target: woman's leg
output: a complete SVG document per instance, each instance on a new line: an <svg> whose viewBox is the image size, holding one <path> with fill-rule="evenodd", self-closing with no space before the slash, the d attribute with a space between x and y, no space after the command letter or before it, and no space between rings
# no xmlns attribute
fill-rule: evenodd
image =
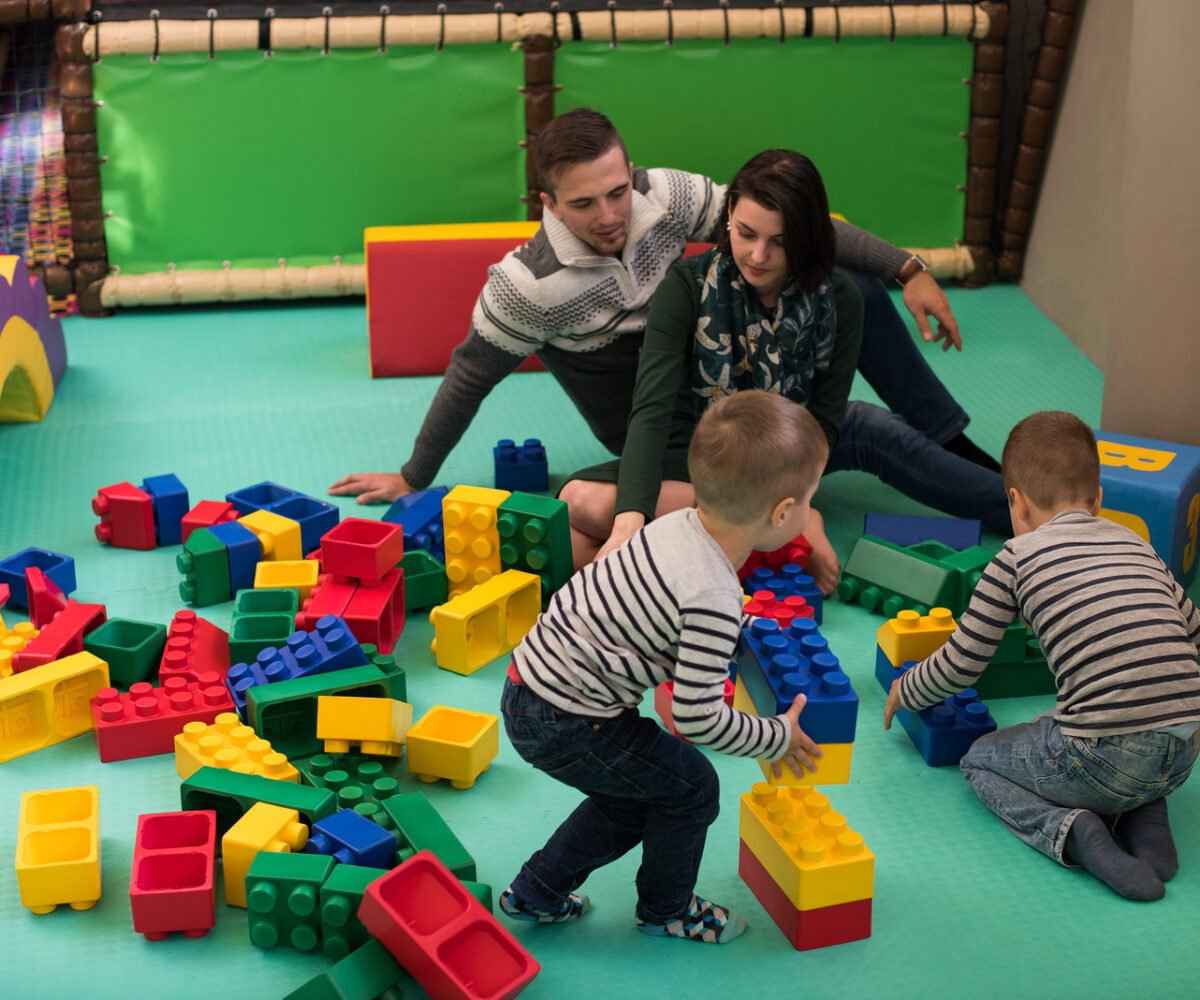
<svg viewBox="0 0 1200 1000"><path fill-rule="evenodd" d="M568 504L574 562L576 571L592 561L609 536L613 525L617 488L615 483L580 480L572 480L563 485L558 497ZM692 505L694 501L694 491L690 483L666 479L662 484L655 513L656 517Z"/></svg>

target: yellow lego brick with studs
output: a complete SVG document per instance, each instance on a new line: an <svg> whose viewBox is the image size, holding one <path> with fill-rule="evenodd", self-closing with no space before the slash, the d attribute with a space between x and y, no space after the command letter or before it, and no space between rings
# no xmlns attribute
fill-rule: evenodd
<svg viewBox="0 0 1200 1000"><path fill-rule="evenodd" d="M254 533L259 541L262 552L262 561L298 561L303 559L300 524L296 521L270 511L258 510L239 518L239 523Z"/></svg>
<svg viewBox="0 0 1200 1000"><path fill-rule="evenodd" d="M299 774L283 754L273 750L269 742L259 737L251 727L244 725L235 713L220 713L211 725L197 721L187 723L175 737L176 770L180 778L185 780L202 767L209 766L245 774L253 774L278 780L299 783Z"/></svg>
<svg viewBox="0 0 1200 1000"><path fill-rule="evenodd" d="M436 633L431 647L439 667L463 675L469 675L515 647L535 623L541 609L541 579L536 575L511 569L431 610L430 621Z"/></svg>
<svg viewBox="0 0 1200 1000"><path fill-rule="evenodd" d="M325 753L349 753L352 744L357 744L362 754L397 757L402 754L406 736L412 724L413 711L411 704L393 699L369 697L319 696L317 700L317 738L323 741Z"/></svg>
<svg viewBox="0 0 1200 1000"><path fill-rule="evenodd" d="M408 771L427 784L445 778L456 789L469 789L496 757L499 749L499 728L497 715L435 705L408 731Z"/></svg>
<svg viewBox="0 0 1200 1000"><path fill-rule="evenodd" d="M832 809L826 796L814 789L776 787L765 783L758 783L741 797L739 830L741 838L795 907L800 910L812 910L873 897L874 856L860 834L849 828L844 817Z"/></svg>
<svg viewBox="0 0 1200 1000"><path fill-rule="evenodd" d="M898 666L907 661L921 661L940 648L956 629L956 623L950 610L940 607L931 609L929 615L923 616L912 610L905 610L879 627L877 634L877 643L893 665Z"/></svg>
<svg viewBox="0 0 1200 1000"><path fill-rule="evenodd" d="M817 769L813 772L805 771L803 776L799 777L785 764L780 764L781 772L779 777L774 776L771 763L763 758L757 761L765 779L769 784L788 787L809 787L821 785L848 784L850 779L854 743L840 744L819 744L822 755L817 761ZM750 715L758 715L752 700L739 675L735 684L733 709Z"/></svg>
<svg viewBox="0 0 1200 1000"><path fill-rule="evenodd" d="M13 658L27 646L30 641L38 635L39 631L28 621L19 622L10 629L5 629L0 617L0 679L11 676L13 672L12 664Z"/></svg>
<svg viewBox="0 0 1200 1000"><path fill-rule="evenodd" d="M85 650L3 679L0 683L0 763L60 742L94 729L90 703L96 693L109 685L109 664Z"/></svg>
<svg viewBox="0 0 1200 1000"><path fill-rule="evenodd" d="M457 485L443 499L443 516L445 565L451 598L483 583L500 573L499 538L497 527L497 510L512 494L508 491L461 485Z"/></svg>
<svg viewBox="0 0 1200 1000"><path fill-rule="evenodd" d="M97 785L25 792L21 797L17 829L16 868L21 903L37 915L51 913L59 904L68 904L75 910L91 909L101 897L101 871L99 825L99 793Z"/></svg>
<svg viewBox="0 0 1200 1000"><path fill-rule="evenodd" d="M224 874L225 898L228 905L243 908L247 907L246 876L256 856L263 851L281 853L300 852L308 841L308 827L300 821L298 811L258 801L225 834L221 842L222 867Z"/></svg>
<svg viewBox="0 0 1200 1000"><path fill-rule="evenodd" d="M254 589L272 588L297 590L301 601L307 600L318 583L320 563L316 560L292 560L260 561L256 566L254 580Z"/></svg>

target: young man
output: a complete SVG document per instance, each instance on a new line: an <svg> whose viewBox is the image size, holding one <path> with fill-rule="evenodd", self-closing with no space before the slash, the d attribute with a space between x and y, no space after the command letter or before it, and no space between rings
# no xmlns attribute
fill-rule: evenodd
<svg viewBox="0 0 1200 1000"><path fill-rule="evenodd" d="M430 484L489 392L527 356L535 353L567 392L600 442L616 455L622 451L649 301L662 278L689 241L711 241L721 212L725 188L702 176L668 169L632 170L623 141L610 121L596 111L578 109L557 117L540 133L535 149L545 211L542 227L534 238L492 267L474 310L470 332L454 355L401 473L355 473L331 485L333 495L357 495L360 503L387 502ZM904 285L904 299L926 340L938 339L961 350L961 339L947 300L923 262L853 226L837 222L837 264L852 271L864 297L864 336L859 369L891 411L860 402L850 404L846 447L835 448L828 470L863 468L916 499L959 516L982 517L993 530L1008 532L1007 507L996 464L963 435L969 419L917 351L882 282L895 279ZM913 436L902 449L892 447L898 436ZM915 454L919 461L896 461L895 454ZM930 315L941 325L936 335L930 330Z"/></svg>

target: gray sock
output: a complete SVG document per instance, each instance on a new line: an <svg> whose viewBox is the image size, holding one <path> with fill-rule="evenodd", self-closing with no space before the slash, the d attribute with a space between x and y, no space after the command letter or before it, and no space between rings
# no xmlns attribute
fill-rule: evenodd
<svg viewBox="0 0 1200 1000"><path fill-rule="evenodd" d="M1095 813L1084 811L1078 815L1069 832L1064 851L1067 860L1080 865L1124 898L1149 902L1162 898L1165 891L1162 881L1145 861L1127 854L1115 841L1104 823Z"/></svg>
<svg viewBox="0 0 1200 1000"><path fill-rule="evenodd" d="M1121 816L1117 823L1117 838L1129 853L1147 863L1164 883L1168 881L1176 874L1179 866L1177 853L1169 823L1166 799L1162 798L1143 805Z"/></svg>

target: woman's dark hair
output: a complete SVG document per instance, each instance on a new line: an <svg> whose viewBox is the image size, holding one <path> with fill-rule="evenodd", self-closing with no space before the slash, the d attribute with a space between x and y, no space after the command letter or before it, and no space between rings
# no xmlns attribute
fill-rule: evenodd
<svg viewBox="0 0 1200 1000"><path fill-rule="evenodd" d="M811 292L828 279L833 269L835 254L835 233L830 216L826 191L818 170L808 157L790 150L771 149L759 153L742 166L727 189L719 230L719 247L723 253L731 253L728 225L733 210L740 198L747 197L768 209L779 212L783 218L783 239L789 273L801 291Z"/></svg>
<svg viewBox="0 0 1200 1000"><path fill-rule="evenodd" d="M614 147L620 147L629 161L624 144L613 123L604 115L589 108L578 108L555 117L535 137L533 148L535 168L540 189L553 197L559 174L567 167L595 160Z"/></svg>

